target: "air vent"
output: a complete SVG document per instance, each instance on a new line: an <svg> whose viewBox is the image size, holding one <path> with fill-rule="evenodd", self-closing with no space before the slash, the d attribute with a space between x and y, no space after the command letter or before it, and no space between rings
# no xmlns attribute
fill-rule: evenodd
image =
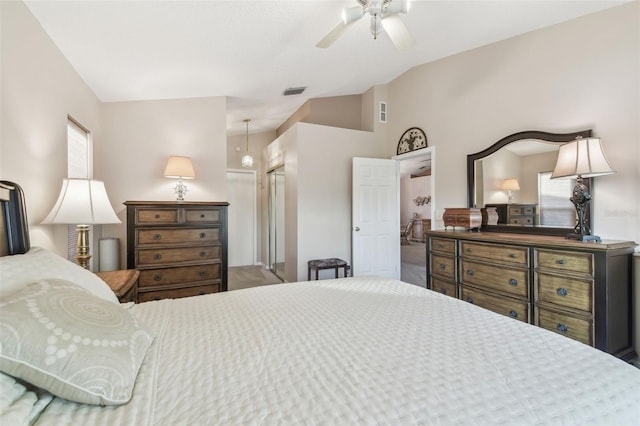
<svg viewBox="0 0 640 426"><path fill-rule="evenodd" d="M283 95L286 96L294 95L298 95L304 92L306 88L307 87L295 87L291 88L288 88L284 90Z"/></svg>

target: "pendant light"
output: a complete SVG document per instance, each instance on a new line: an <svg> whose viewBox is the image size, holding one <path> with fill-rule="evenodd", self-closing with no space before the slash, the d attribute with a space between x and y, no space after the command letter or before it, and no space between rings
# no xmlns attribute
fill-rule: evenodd
<svg viewBox="0 0 640 426"><path fill-rule="evenodd" d="M251 168L253 165L253 159L249 154L249 148L248 150L249 142L249 123L251 120L247 118L247 119L242 120L246 123L246 153L242 158L241 163L243 168Z"/></svg>

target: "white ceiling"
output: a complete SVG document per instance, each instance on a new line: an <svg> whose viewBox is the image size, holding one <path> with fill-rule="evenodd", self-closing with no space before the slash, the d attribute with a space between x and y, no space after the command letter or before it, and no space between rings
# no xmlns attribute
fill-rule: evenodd
<svg viewBox="0 0 640 426"><path fill-rule="evenodd" d="M617 5L629 1L541 0L462 1L458 0L414 0L408 14L400 16L416 40L416 46L405 52L398 52L385 34L373 41L367 19L361 19L328 49L318 49L314 45L337 24L343 6L357 6L356 0L235 0L231 1L209 0L142 0L138 1L118 0L25 0L26 4L62 52L102 102L219 96L228 96L227 131L229 135L245 133L244 118L251 118L250 133L276 129L309 98L360 94L375 85L387 83L414 66ZM284 88L308 86L302 95L283 97Z"/></svg>

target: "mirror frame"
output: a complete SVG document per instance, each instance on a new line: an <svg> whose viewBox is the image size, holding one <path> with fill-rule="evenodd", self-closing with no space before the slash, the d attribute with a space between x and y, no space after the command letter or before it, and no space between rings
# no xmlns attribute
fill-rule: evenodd
<svg viewBox="0 0 640 426"><path fill-rule="evenodd" d="M579 137L587 138L592 136L592 130L589 129L571 133L552 133L540 131L522 131L505 137L499 140L489 147L479 152L467 155L467 175L468 207L475 207L475 161L486 157L492 154L511 143L528 139L534 139L546 142L562 144L570 142ZM551 227L538 225L528 226L518 226L503 224L498 225L484 225L480 228L484 231L517 233L564 236L574 230L573 228ZM590 203L586 215L587 222L592 230L591 215L592 203ZM590 191L591 185L591 178L584 178L584 183Z"/></svg>

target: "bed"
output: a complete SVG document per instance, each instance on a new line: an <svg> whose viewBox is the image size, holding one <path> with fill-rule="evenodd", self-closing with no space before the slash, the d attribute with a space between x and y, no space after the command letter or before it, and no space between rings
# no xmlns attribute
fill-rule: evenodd
<svg viewBox="0 0 640 426"><path fill-rule="evenodd" d="M492 424L637 425L640 421L640 370L608 354L556 334L499 315L470 304L400 281L378 277L356 277L275 285L188 298L119 305L96 276L40 247L25 247L24 252L0 257L0 316L0 368L0 424L72 425L197 425L274 424L337 425L374 424L483 425ZM42 367L15 360L20 356L55 365L60 358L77 371L54 371L42 380ZM12 353L31 339L45 346L42 356ZM30 335L52 323L47 336L35 339ZM73 382L87 368L93 369L89 380ZM118 354L125 353L119 362L101 358ZM82 332L72 328L84 321L89 325ZM75 315L72 323L64 322L64 314ZM86 349L89 367L79 354ZM28 327L24 324L35 320L39 325Z"/></svg>

